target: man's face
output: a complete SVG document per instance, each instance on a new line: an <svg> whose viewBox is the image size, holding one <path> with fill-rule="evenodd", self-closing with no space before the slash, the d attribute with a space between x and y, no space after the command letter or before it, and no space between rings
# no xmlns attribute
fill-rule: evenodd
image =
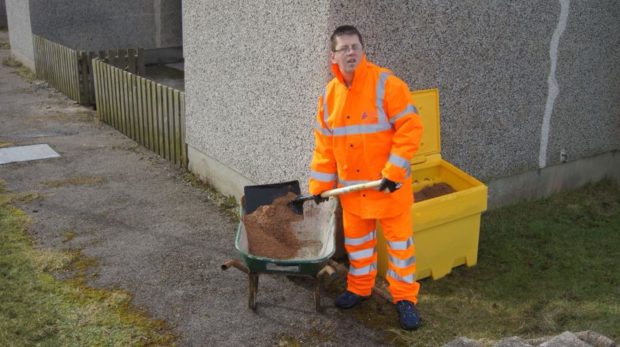
<svg viewBox="0 0 620 347"><path fill-rule="evenodd" d="M359 40L358 36L354 34L355 35L347 35L337 36L335 39L336 43L335 48L335 53L333 50L330 54L332 64L337 64L341 72L346 75L354 72L361 60L363 53L363 47Z"/></svg>

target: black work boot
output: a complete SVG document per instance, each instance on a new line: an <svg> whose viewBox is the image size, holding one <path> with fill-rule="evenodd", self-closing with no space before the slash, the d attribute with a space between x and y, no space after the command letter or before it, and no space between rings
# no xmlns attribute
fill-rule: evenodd
<svg viewBox="0 0 620 347"><path fill-rule="evenodd" d="M399 321L402 329L409 330L414 330L418 328L421 324L421 319L419 314L413 302L406 300L401 300L396 303L396 308L398 312L399 316Z"/></svg>
<svg viewBox="0 0 620 347"><path fill-rule="evenodd" d="M366 297L360 296L347 290L338 297L335 301L335 306L343 309L347 309L352 308L359 304L370 297Z"/></svg>

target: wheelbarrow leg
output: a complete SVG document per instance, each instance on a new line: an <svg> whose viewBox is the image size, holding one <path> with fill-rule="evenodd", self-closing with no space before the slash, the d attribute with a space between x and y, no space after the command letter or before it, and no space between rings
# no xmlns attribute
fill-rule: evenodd
<svg viewBox="0 0 620 347"><path fill-rule="evenodd" d="M251 310L256 311L256 299L257 295L259 278L259 274L250 272L248 275L249 281L249 300L248 305Z"/></svg>
<svg viewBox="0 0 620 347"><path fill-rule="evenodd" d="M322 312L321 297L321 286L322 288L321 282L321 278L322 277L318 276L315 279L315 287L314 294L315 306L316 312Z"/></svg>

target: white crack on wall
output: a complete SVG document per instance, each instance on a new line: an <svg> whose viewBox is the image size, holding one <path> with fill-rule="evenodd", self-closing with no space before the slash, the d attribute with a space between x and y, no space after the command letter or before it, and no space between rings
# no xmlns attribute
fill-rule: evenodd
<svg viewBox="0 0 620 347"><path fill-rule="evenodd" d="M550 125L551 117L555 100L559 93L559 87L555 75L557 63L559 40L566 27L567 20L569 12L569 8L570 0L559 0L561 8L558 24L553 33L550 46L550 56L551 64L548 79L548 93L541 130L541 138L539 156L539 168L543 168L546 167L547 161L547 151L550 129Z"/></svg>

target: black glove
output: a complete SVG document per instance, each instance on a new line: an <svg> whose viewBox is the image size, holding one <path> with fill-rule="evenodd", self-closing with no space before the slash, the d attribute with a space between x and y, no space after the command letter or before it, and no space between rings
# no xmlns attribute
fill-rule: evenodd
<svg viewBox="0 0 620 347"><path fill-rule="evenodd" d="M328 200L330 198L326 197L323 197L319 194L315 194L317 195L313 195L313 199L314 201L317 205Z"/></svg>
<svg viewBox="0 0 620 347"><path fill-rule="evenodd" d="M383 179L382 177L381 183L378 189L379 191L383 191L387 189L390 193L391 193L397 190L401 187L401 184L390 180L384 177Z"/></svg>

